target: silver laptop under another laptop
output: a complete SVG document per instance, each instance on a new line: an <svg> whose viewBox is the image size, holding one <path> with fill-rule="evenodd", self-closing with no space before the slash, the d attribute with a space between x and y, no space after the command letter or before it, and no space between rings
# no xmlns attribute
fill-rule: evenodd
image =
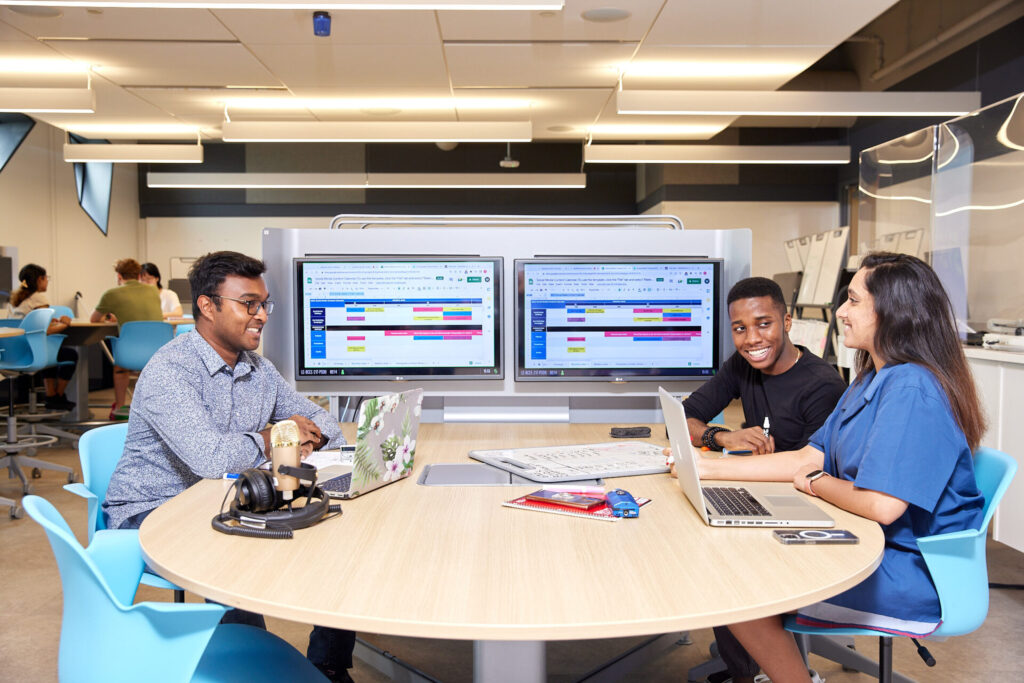
<svg viewBox="0 0 1024 683"><path fill-rule="evenodd" d="M830 516L796 492L780 494L766 492L753 483L739 486L702 486L698 471L698 454L691 443L683 404L663 388L659 388L661 404L675 461L676 471L680 487L691 504L704 521L711 526L814 527L832 527L836 524Z"/></svg>

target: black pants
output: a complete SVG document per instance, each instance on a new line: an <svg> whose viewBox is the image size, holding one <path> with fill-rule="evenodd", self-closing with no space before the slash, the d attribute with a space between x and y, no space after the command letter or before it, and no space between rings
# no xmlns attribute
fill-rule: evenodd
<svg viewBox="0 0 1024 683"><path fill-rule="evenodd" d="M315 665L339 672L353 667L352 656L356 637L355 633L351 631L319 626L314 626L311 632L306 656ZM237 608L232 608L227 611L219 622L223 624L242 624L266 630L265 618L261 615ZM155 508L134 515L123 522L118 529L138 529L144 520ZM218 604L211 600L205 600L209 603ZM104 511L104 520L109 522Z"/></svg>

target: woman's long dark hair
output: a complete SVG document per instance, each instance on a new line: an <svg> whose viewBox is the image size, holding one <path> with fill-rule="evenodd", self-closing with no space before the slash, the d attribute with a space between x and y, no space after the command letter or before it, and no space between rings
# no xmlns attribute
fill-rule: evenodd
<svg viewBox="0 0 1024 683"><path fill-rule="evenodd" d="M46 270L38 265L30 263L24 266L19 272L18 277L21 282L21 286L18 290L14 292L10 299L11 306L15 308L38 290L38 279L46 276Z"/></svg>
<svg viewBox="0 0 1024 683"><path fill-rule="evenodd" d="M925 367L935 375L946 394L957 422L963 431L972 450L977 448L985 429L985 421L971 373L961 347L952 306L942 285L932 268L916 257L896 253L879 252L866 255L860 267L866 271L866 288L873 298L877 324L874 340L875 353L887 364L915 363ZM863 372L873 367L869 354L862 350L857 356L857 371Z"/></svg>
<svg viewBox="0 0 1024 683"><path fill-rule="evenodd" d="M142 264L140 267L141 272L156 278L157 282L156 285L158 289L162 289L161 275L157 266L154 263L148 262Z"/></svg>

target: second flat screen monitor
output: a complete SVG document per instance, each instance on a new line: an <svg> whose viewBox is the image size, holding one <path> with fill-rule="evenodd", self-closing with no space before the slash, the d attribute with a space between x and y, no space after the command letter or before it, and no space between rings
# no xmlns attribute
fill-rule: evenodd
<svg viewBox="0 0 1024 683"><path fill-rule="evenodd" d="M298 327L296 379L502 379L500 286L503 259L459 256L390 257L334 257L296 259Z"/></svg>
<svg viewBox="0 0 1024 683"><path fill-rule="evenodd" d="M516 260L516 381L601 380L653 380L690 379L714 375L719 369L721 280L721 261L717 259L591 258L574 259L542 259Z"/></svg>

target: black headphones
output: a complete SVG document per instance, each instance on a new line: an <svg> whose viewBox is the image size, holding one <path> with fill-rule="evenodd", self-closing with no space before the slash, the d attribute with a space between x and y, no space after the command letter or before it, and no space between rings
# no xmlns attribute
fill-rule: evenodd
<svg viewBox="0 0 1024 683"><path fill-rule="evenodd" d="M225 495L224 501L233 490L234 496L228 511L223 510L212 519L212 525L215 530L232 535L263 538L293 538L293 530L305 528L341 513L341 505L330 504L328 496L316 484L316 469L311 465L303 463L299 468L281 467L281 471L310 484L301 486L295 491L293 501L305 497L305 504L301 507L295 507L274 487L274 476L270 471L253 468L247 469L240 473L233 486Z"/></svg>

